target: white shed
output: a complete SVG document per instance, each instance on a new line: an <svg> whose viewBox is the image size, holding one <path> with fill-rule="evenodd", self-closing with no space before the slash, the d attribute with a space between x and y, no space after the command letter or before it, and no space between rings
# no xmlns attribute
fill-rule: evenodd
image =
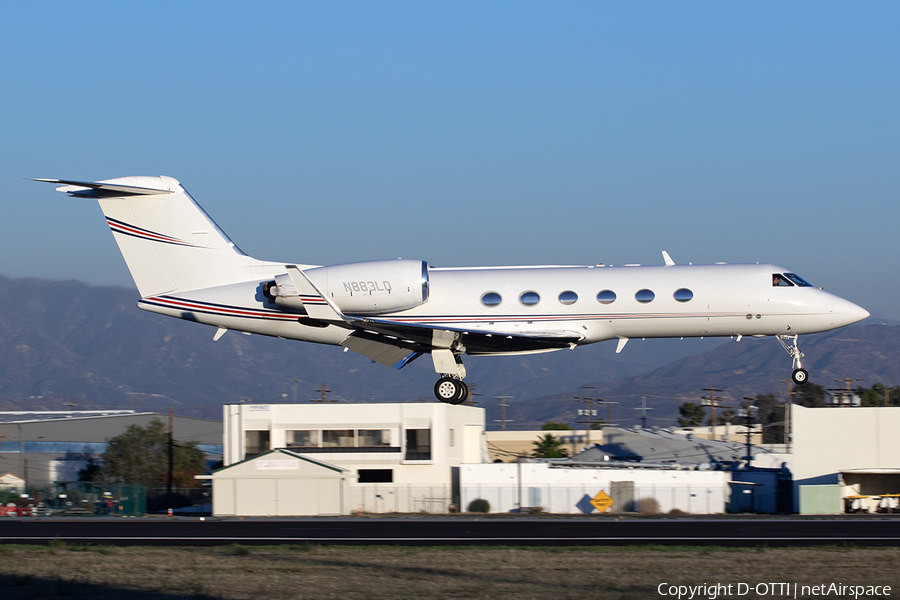
<svg viewBox="0 0 900 600"><path fill-rule="evenodd" d="M218 516L317 516L349 514L349 473L346 469L287 450L274 450L215 471L211 476L213 492L213 515Z"/></svg>

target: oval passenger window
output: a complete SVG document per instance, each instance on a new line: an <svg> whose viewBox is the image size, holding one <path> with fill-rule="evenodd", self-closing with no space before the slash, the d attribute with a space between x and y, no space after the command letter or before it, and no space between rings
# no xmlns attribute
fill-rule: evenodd
<svg viewBox="0 0 900 600"><path fill-rule="evenodd" d="M649 303L655 299L655 293L648 289L642 289L635 294L635 298L638 302L643 303Z"/></svg>
<svg viewBox="0 0 900 600"><path fill-rule="evenodd" d="M573 291L565 291L560 293L558 299L561 304L566 305L571 305L575 303L578 299L577 294Z"/></svg>
<svg viewBox="0 0 900 600"><path fill-rule="evenodd" d="M675 291L673 296L676 301L681 302L687 302L693 299L693 295L692 291L686 288L682 288Z"/></svg>
<svg viewBox="0 0 900 600"><path fill-rule="evenodd" d="M484 294L481 299L482 304L486 306L491 307L498 306L502 301L502 297L497 293L493 292L489 292Z"/></svg>
<svg viewBox="0 0 900 600"><path fill-rule="evenodd" d="M609 304L613 303L616 299L616 295L613 291L609 290L605 290L597 293L597 300L602 304Z"/></svg>

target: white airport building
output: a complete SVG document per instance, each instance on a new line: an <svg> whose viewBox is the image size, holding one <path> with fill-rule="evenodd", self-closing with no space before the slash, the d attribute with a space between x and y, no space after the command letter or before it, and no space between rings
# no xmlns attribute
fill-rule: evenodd
<svg viewBox="0 0 900 600"><path fill-rule="evenodd" d="M216 482L229 478L237 479L232 485L241 486L237 465L274 450L285 450L318 463L318 471L330 468L344 470L348 488L342 511L377 512L446 512L454 508L454 498L458 496L459 467L465 463L480 463L487 460L484 431L484 410L480 408L430 403L323 404L232 404L224 406L224 467L212 474L214 489L214 514L234 514L219 501ZM314 514L334 514L338 509L329 508ZM271 473L273 477L290 476L291 468L288 473ZM286 514L283 507L273 514Z"/></svg>

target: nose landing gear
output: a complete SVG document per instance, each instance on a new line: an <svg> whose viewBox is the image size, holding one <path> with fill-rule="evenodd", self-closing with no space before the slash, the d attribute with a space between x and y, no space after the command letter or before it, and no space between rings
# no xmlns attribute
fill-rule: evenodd
<svg viewBox="0 0 900 600"><path fill-rule="evenodd" d="M776 336L781 345L793 360L793 366L792 379L795 384L801 385L807 382L809 378L809 374L801 365L801 359L804 355L800 350L798 346L798 335L780 335ZM789 345L788 341L792 342Z"/></svg>

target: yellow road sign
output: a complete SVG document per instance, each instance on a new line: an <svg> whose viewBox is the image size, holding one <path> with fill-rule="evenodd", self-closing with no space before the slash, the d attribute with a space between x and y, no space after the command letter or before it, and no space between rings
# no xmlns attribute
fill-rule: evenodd
<svg viewBox="0 0 900 600"><path fill-rule="evenodd" d="M602 490L592 498L590 502L600 513L605 512L608 508L612 506L614 502L612 498L603 491Z"/></svg>

